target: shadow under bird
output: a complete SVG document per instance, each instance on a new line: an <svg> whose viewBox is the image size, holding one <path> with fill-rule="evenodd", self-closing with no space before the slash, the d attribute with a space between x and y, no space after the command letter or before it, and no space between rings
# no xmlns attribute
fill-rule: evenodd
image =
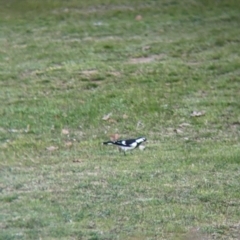
<svg viewBox="0 0 240 240"><path fill-rule="evenodd" d="M141 143L145 142L147 139L144 137L138 137L140 138L132 139L123 140L111 141L107 141L102 143L105 145L115 145L119 147L123 152L124 150L124 154L126 154L126 151L135 149L135 148L139 147Z"/></svg>

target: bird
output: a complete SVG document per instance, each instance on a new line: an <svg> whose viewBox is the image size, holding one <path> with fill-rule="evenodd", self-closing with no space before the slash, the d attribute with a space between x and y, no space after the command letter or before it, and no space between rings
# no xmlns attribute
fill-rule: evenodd
<svg viewBox="0 0 240 240"><path fill-rule="evenodd" d="M132 139L123 140L111 141L107 141L102 143L105 145L115 145L119 147L124 153L126 156L126 151L135 149L136 148L140 146L140 144L148 140L144 137L138 137L140 138Z"/></svg>

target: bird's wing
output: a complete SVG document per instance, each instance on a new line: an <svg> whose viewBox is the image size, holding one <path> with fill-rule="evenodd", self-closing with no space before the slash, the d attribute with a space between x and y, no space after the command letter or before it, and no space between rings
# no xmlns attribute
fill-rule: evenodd
<svg viewBox="0 0 240 240"><path fill-rule="evenodd" d="M126 146L126 141L122 140L117 140L119 141L115 141L114 144L120 146Z"/></svg>
<svg viewBox="0 0 240 240"><path fill-rule="evenodd" d="M129 139L125 141L126 143L126 145L131 146L132 144L136 144L136 139Z"/></svg>
<svg viewBox="0 0 240 240"><path fill-rule="evenodd" d="M115 142L114 144L119 145L117 146L128 147L136 147L138 144L135 139L130 139L126 140L120 140Z"/></svg>
<svg viewBox="0 0 240 240"><path fill-rule="evenodd" d="M142 143L142 141L136 141L141 139L126 139L128 140L123 140L111 141L105 142L103 143L107 145L111 145L113 144L118 146L127 147L136 147Z"/></svg>
<svg viewBox="0 0 240 240"><path fill-rule="evenodd" d="M114 144L121 146L129 146L136 141L134 139L130 139L128 140L119 140L114 142Z"/></svg>

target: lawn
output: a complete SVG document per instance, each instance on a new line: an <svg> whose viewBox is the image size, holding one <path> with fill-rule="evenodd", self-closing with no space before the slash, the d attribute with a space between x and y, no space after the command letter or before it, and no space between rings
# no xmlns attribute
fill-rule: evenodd
<svg viewBox="0 0 240 240"><path fill-rule="evenodd" d="M168 0L150 1L136 0L131 1L123 0L62 1L58 0L16 0L8 1L0 0L0 214L0 239L79 239L180 240L240 239L240 37L240 2L236 0L186 0L180 1ZM137 149L125 155L115 147L101 145L113 136L122 139L143 136L147 138L144 151Z"/></svg>

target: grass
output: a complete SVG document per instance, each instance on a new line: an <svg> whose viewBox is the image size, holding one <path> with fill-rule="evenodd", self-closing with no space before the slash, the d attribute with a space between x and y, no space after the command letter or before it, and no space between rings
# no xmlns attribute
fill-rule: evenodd
<svg viewBox="0 0 240 240"><path fill-rule="evenodd" d="M240 239L240 189L239 185L240 177L240 105L239 101L240 87L239 13L240 5L237 1L151 1L106 1L100 0L88 1L14 1L1 1L0 20L0 168L0 180L0 239L185 239ZM146 136L148 140L145 151L135 151L125 157L114 148L100 145L116 132L121 138ZM190 116L194 111L200 112L200 117ZM112 113L108 120L101 119L108 113Z"/></svg>

